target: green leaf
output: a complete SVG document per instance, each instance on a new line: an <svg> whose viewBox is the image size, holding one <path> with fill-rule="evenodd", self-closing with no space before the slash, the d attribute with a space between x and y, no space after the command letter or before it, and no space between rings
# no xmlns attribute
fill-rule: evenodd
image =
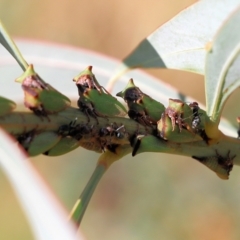
<svg viewBox="0 0 240 240"><path fill-rule="evenodd" d="M240 52L240 33L238 25L240 21L240 8L238 8L227 20L223 25L219 31L214 38L211 49L207 54L206 63L205 85L206 93L207 113L213 122L218 122L224 105L227 99L230 95L240 84L240 70L239 72L240 58L239 54Z"/></svg>
<svg viewBox="0 0 240 240"><path fill-rule="evenodd" d="M181 12L169 21L156 30L139 44L132 53L125 58L110 81L109 84L111 88L114 83L115 79L128 70L134 68L166 68L190 71L202 74L204 73L204 63L206 52L205 47L212 38L226 17L239 5L239 0L224 1L214 0L201 0Z"/></svg>
<svg viewBox="0 0 240 240"><path fill-rule="evenodd" d="M15 59L18 63L22 69L23 70L25 71L28 67L28 66L27 62L26 62L18 48L8 33L2 22L0 20L0 42L8 51Z"/></svg>

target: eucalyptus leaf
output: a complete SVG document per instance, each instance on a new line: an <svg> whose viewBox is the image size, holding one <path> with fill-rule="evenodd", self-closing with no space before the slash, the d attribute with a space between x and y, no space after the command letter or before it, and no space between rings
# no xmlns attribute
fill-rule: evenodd
<svg viewBox="0 0 240 240"><path fill-rule="evenodd" d="M27 62L26 62L18 48L8 33L6 29L0 19L0 42L7 50L15 59L18 63L24 72L26 70L28 66Z"/></svg>
<svg viewBox="0 0 240 240"><path fill-rule="evenodd" d="M117 77L118 77L129 69L138 68L168 68L189 71L204 74L204 64L206 52L205 47L212 38L219 27L229 14L240 4L240 0L201 0L181 12L156 30L139 44L132 53L125 58L122 63L117 69L114 75L110 81L108 89L110 89Z"/></svg>
<svg viewBox="0 0 240 240"><path fill-rule="evenodd" d="M4 131L0 129L0 141L1 145L0 152L0 167L3 169L11 184L23 208L32 230L33 231L34 239L43 240L47 239L56 240L63 239L61 240L70 239L68 240L77 239L83 239L81 235L77 237L72 225L66 222L66 213L57 200L53 196L52 194L31 164L31 162L26 159L27 157L19 148L15 146L11 138Z"/></svg>
<svg viewBox="0 0 240 240"><path fill-rule="evenodd" d="M227 99L230 95L236 88L240 86L240 73L239 69L240 63L240 35L238 23L240 22L240 8L238 8L227 20L223 25L219 31L214 38L211 48L207 54L206 59L206 64L205 83L206 93L207 113L210 117L213 122L218 122L224 105Z"/></svg>

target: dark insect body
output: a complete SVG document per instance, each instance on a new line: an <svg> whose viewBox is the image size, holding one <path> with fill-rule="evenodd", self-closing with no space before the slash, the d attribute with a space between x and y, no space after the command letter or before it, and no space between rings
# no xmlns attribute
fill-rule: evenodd
<svg viewBox="0 0 240 240"><path fill-rule="evenodd" d="M82 124L76 124L76 120L74 120L69 123L69 124L61 126L58 131L58 134L62 135L64 138L69 137L78 141L78 146L80 146L88 150L94 151L100 153L102 152L102 147L99 141L98 134L98 133L95 128L94 125ZM73 145L74 149L76 145L74 141L72 141Z"/></svg>
<svg viewBox="0 0 240 240"><path fill-rule="evenodd" d="M127 84L131 86L125 90L123 97L126 102L129 103L127 102L132 102L136 103L137 102L141 99L143 98L144 94L139 88L135 86L132 79L130 79L130 84ZM121 96L119 95L121 94L117 95L117 96ZM133 84L134 87L132 87Z"/></svg>
<svg viewBox="0 0 240 240"><path fill-rule="evenodd" d="M78 140L79 140L83 137L87 135L89 135L93 133L94 125L90 126L87 124L76 124L76 120L72 121L69 124L63 125L59 128L58 133L59 134L64 137L69 136L74 138Z"/></svg>
<svg viewBox="0 0 240 240"><path fill-rule="evenodd" d="M200 109L198 104L197 102L193 102L188 105L192 108L193 113L192 124L192 128L198 130L198 127L201 123L201 119L200 115L199 110Z"/></svg>
<svg viewBox="0 0 240 240"><path fill-rule="evenodd" d="M112 143L112 139L115 138L115 142L116 142L117 139L122 141L125 137L125 144L129 144L128 134L127 134L123 125L118 126L116 123L113 123L109 125L100 129L99 132L99 141L102 147L103 152L104 151L107 149L113 152L119 144L116 143L114 144Z"/></svg>
<svg viewBox="0 0 240 240"><path fill-rule="evenodd" d="M97 116L98 117L103 117L106 115L103 115L96 111L92 102L87 98L83 95L84 96L80 96L80 98L78 100L77 104L79 108L87 117L88 118L88 122L90 122L90 116L95 118L98 124Z"/></svg>
<svg viewBox="0 0 240 240"><path fill-rule="evenodd" d="M125 134L125 130L124 125L118 126L116 126L118 125L114 123L106 127L100 129L99 132L99 137L109 136L113 136L118 138L120 139L124 137L126 133Z"/></svg>

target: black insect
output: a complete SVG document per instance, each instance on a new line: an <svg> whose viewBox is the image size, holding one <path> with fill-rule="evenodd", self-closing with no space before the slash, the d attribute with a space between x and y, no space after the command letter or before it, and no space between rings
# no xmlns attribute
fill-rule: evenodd
<svg viewBox="0 0 240 240"><path fill-rule="evenodd" d="M99 130L99 137L110 136L114 136L120 139L124 137L125 135L125 130L124 125L121 125L120 127L115 123L112 124L106 127L104 127Z"/></svg>
<svg viewBox="0 0 240 240"><path fill-rule="evenodd" d="M68 124L63 125L59 127L58 131L58 135L59 134L65 137L68 136L70 136L78 140L80 140L84 135L88 135L88 134L92 133L94 126L90 126L87 124L76 124L76 119L73 121L72 121Z"/></svg>
<svg viewBox="0 0 240 240"><path fill-rule="evenodd" d="M198 126L200 125L201 121L199 110L199 106L197 102L193 102L188 105L192 108L193 113L192 124L192 128L196 130L198 130Z"/></svg>

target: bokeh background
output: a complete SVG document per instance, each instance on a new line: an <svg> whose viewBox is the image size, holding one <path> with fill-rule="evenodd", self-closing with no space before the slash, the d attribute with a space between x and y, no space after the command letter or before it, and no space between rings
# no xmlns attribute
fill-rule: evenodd
<svg viewBox="0 0 240 240"><path fill-rule="evenodd" d="M129 156L114 164L101 181L95 193L87 211L81 227L83 233L88 240L101 239L128 239L133 240L144 239L184 239L207 240L217 239L221 240L240 239L239 223L240 219L239 168L235 167L229 181L222 181L213 173L203 166L189 158L172 156L164 154L143 154L134 158ZM0 17L12 36L64 44L89 49L119 59L124 58L145 37L180 11L194 2L189 0L176 1L170 0L127 1L89 0L61 0L57 1L15 0L0 0ZM70 211L74 203L87 182L94 168L98 155L82 149L77 150L63 157L53 158L39 157L31 159L33 163L65 207ZM0 169L0 239L32 239L31 233L22 211L3 172ZM203 77L194 74L175 71L154 69L147 71L177 88L183 93L193 97L204 104L204 90ZM227 106L228 110L236 105L232 99Z"/></svg>

